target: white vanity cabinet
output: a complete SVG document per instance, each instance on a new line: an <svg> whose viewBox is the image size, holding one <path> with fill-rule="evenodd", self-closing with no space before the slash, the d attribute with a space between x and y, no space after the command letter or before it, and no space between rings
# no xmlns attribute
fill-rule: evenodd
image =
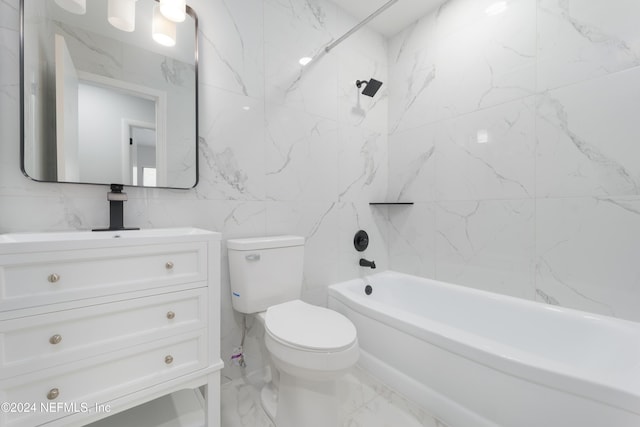
<svg viewBox="0 0 640 427"><path fill-rule="evenodd" d="M83 232L0 235L0 404L0 427L81 426L180 390L204 388L206 392L202 403L207 427L219 427L220 342L220 234L205 230L186 228L115 232Z"/></svg>

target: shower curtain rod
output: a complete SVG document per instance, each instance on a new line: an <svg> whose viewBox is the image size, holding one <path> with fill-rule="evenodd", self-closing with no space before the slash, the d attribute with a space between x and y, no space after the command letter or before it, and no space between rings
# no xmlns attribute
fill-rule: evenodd
<svg viewBox="0 0 640 427"><path fill-rule="evenodd" d="M339 44L358 30L363 26L383 12L399 0L390 0L354 27L332 43L325 47L325 52L327 53Z"/></svg>

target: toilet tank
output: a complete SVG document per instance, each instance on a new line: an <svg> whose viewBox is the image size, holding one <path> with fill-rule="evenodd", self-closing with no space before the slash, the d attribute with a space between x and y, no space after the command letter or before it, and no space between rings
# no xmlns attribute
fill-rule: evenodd
<svg viewBox="0 0 640 427"><path fill-rule="evenodd" d="M304 255L304 237L286 235L278 236L237 239L231 239L227 241L229 263L232 305L236 311L249 314L264 311L270 306L300 298L302 287Z"/></svg>

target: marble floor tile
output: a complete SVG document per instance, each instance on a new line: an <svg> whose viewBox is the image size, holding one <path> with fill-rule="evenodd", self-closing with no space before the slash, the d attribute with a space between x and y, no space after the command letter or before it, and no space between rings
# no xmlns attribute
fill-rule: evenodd
<svg viewBox="0 0 640 427"><path fill-rule="evenodd" d="M221 426L230 427L275 427L263 409L260 400L260 391L264 382L254 376L238 378L221 386Z"/></svg>
<svg viewBox="0 0 640 427"><path fill-rule="evenodd" d="M444 423L434 418L417 406L389 388L358 367L355 367L351 372L338 382L339 401L343 403L340 409L343 421L341 427L447 427ZM250 375L222 385L221 396L222 426L227 427L275 427L262 408L260 401L260 390L264 383L259 375Z"/></svg>

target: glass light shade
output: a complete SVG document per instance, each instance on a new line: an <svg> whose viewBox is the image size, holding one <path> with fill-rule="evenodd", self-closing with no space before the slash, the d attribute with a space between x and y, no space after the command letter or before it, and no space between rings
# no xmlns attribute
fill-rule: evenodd
<svg viewBox="0 0 640 427"><path fill-rule="evenodd" d="M57 5L71 13L82 15L86 13L86 0L54 0Z"/></svg>
<svg viewBox="0 0 640 427"><path fill-rule="evenodd" d="M160 9L164 17L174 22L183 22L186 17L186 0L160 0Z"/></svg>
<svg viewBox="0 0 640 427"><path fill-rule="evenodd" d="M136 0L108 0L108 9L107 13L108 17L108 22L116 28L126 32L133 32L135 29L135 6Z"/></svg>
<svg viewBox="0 0 640 427"><path fill-rule="evenodd" d="M158 6L154 6L154 10L152 26L152 38L158 43L165 46L175 46L176 42L176 24L172 21L168 20L161 12L159 4Z"/></svg>
<svg viewBox="0 0 640 427"><path fill-rule="evenodd" d="M485 10L485 14L489 16L494 16L503 13L507 8L507 1L499 1L492 4L488 7Z"/></svg>

